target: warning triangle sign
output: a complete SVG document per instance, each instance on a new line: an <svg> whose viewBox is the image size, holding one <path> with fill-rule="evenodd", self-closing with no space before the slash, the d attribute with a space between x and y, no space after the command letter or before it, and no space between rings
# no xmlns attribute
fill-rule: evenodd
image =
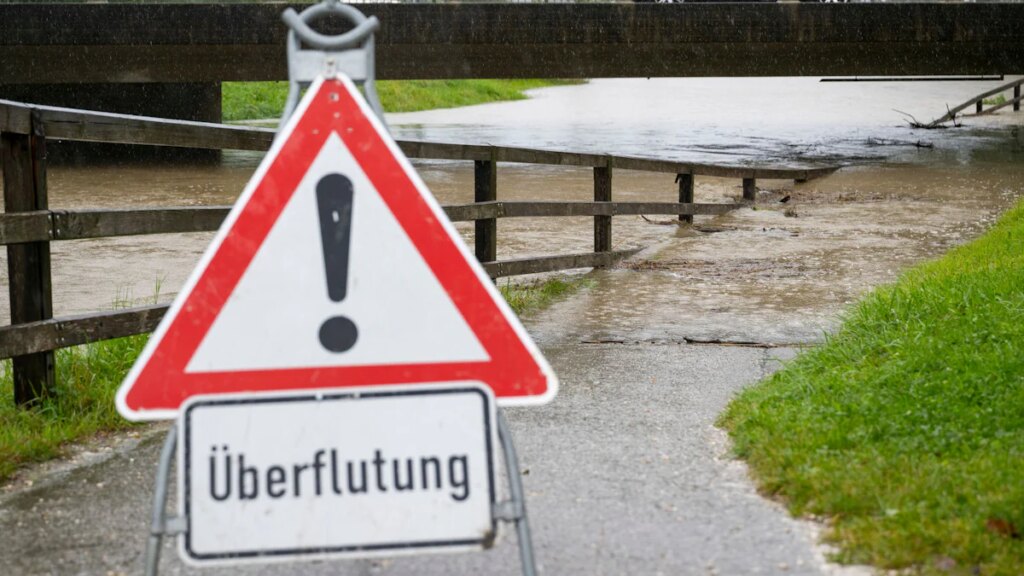
<svg viewBox="0 0 1024 576"><path fill-rule="evenodd" d="M476 380L489 384L502 405L547 403L556 393L557 382L548 364L390 136L346 77L315 81L266 156L118 392L117 407L126 418L137 420L174 418L183 402L193 395Z"/></svg>

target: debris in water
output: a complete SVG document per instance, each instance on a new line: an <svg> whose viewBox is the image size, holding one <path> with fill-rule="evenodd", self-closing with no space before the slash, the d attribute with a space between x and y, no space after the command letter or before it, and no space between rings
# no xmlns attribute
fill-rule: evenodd
<svg viewBox="0 0 1024 576"><path fill-rule="evenodd" d="M642 215L639 216L646 222L652 224L666 226L672 225L681 226L683 221L673 220L654 220Z"/></svg>
<svg viewBox="0 0 1024 576"><path fill-rule="evenodd" d="M865 145L878 147L885 146L912 146L918 148L924 148L929 149L934 148L934 144L920 140L914 141L907 141L876 138L868 138Z"/></svg>
<svg viewBox="0 0 1024 576"><path fill-rule="evenodd" d="M951 121L954 128L958 128L962 126L962 122L958 122L956 113L952 112L947 105L947 115L943 118L926 123L920 122L911 114L896 109L892 109L907 118L907 122L912 128L927 129L941 129L950 128L944 123Z"/></svg>

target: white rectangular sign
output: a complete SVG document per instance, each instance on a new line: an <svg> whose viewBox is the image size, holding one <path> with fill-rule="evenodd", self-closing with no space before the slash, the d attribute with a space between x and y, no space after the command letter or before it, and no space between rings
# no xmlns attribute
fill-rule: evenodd
<svg viewBox="0 0 1024 576"><path fill-rule="evenodd" d="M287 559L296 556L366 556L407 551L479 548L493 540L496 526L491 512L494 499L494 400L489 388L477 383L454 383L439 385L393 386L267 394L200 396L188 401L183 410L179 427L179 507L189 526L181 541L181 555L190 562Z"/></svg>

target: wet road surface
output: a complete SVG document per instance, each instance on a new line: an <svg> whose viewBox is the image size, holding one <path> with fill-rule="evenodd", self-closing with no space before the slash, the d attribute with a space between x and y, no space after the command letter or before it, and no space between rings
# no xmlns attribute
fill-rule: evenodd
<svg viewBox="0 0 1024 576"><path fill-rule="evenodd" d="M759 497L747 479L743 465L729 458L725 435L712 423L733 392L773 370L792 351L684 345L597 345L569 343L544 350L563 380L558 400L545 407L507 411L516 441L541 573L556 575L645 574L822 574L823 568L811 528L791 518L778 506ZM141 571L155 466L162 439L161 429L149 428L139 440L124 444L97 463L35 480L34 485L0 498L0 563L9 574L133 574ZM496 548L488 552L364 560L252 566L245 569L186 569L170 542L165 546L161 574L517 574L519 569L514 533L506 529Z"/></svg>

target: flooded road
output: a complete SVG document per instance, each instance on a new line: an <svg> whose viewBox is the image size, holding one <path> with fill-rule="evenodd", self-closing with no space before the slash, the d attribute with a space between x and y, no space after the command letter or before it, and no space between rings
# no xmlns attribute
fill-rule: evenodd
<svg viewBox="0 0 1024 576"><path fill-rule="evenodd" d="M979 235L1007 207L1024 193L1024 114L1007 113L957 130L914 132L902 127L889 107L928 102L912 112L921 120L989 84L819 84L806 80L695 80L614 80L541 91L535 100L392 117L397 136L480 143L486 142L660 156L681 160L739 163L850 162L850 166L826 178L798 185L790 181L759 181L758 205L718 217L698 217L692 228L666 216L614 218L614 248L647 247L640 255L611 269L591 272L592 286L526 319L525 323L562 379L558 400L542 407L507 410L516 440L542 574L867 574L871 571L831 567L817 544L819 528L790 517L781 506L761 498L714 421L735 392L767 376L804 344L834 327L843 308L872 286L892 280L905 268ZM147 438L0 494L0 530L11 537L0 549L0 564L24 574L139 572L160 431ZM212 234L188 234L53 243L55 312L60 315L110 308L117 301L168 301L195 264ZM231 153L222 166L53 168L50 180L52 208L218 205L233 202L261 155ZM489 553L304 564L309 574L517 574L515 540L508 534ZM507 219L499 222L499 258L590 250L593 219ZM592 199L590 170L502 164L499 170L499 199ZM470 202L473 166L467 163L419 162L418 169L442 203ZM677 192L671 175L615 171L615 199L675 201ZM699 202L733 202L742 195L739 180L697 178L696 197ZM256 565L210 573L267 575L295 573L290 565ZM198 574L182 564L166 542L161 574ZM769 350L735 346L676 345L714 341L785 346ZM471 223L459 223L458 228L471 239Z"/></svg>
<svg viewBox="0 0 1024 576"><path fill-rule="evenodd" d="M595 272L597 287L539 318L534 331L589 343L688 342L725 342L790 345L816 341L837 325L842 309L872 287L895 279L900 271L924 259L934 257L982 232L999 211L1022 193L1021 172L999 174L995 167L975 165L941 169L919 166L850 168L826 179L793 188L792 183L762 189L757 209L743 209L690 228L669 226L670 239L615 269ZM736 195L724 186L722 196Z"/></svg>
<svg viewBox="0 0 1024 576"><path fill-rule="evenodd" d="M487 143L661 157L684 161L773 165L840 163L852 166L825 179L795 186L792 181L760 181L759 206L719 217L698 217L695 228L676 226L670 217L615 217L614 248L650 247L639 260L594 274L598 285L558 312L536 319L537 337L609 341L712 339L785 343L813 341L834 324L837 312L869 287L890 280L905 267L977 235L1024 190L1024 114L1008 112L989 118L967 120L968 127L934 131L910 131L893 107L927 120L971 95L992 87L994 82L820 83L813 79L719 79L597 80L588 84L535 91L532 100L390 116L395 137L481 144ZM178 234L52 243L55 315L103 310L119 304L170 300L195 264L213 234ZM49 178L52 209L231 204L262 157L259 153L228 153L220 166L52 167ZM499 258L588 251L593 247L591 218L499 220ZM499 169L499 199L592 200L590 169L502 164ZM472 163L421 161L416 167L443 204L472 201ZM616 200L675 201L677 191L671 175L616 171L613 191ZM741 196L740 181L697 177L696 199L700 202L732 202ZM0 297L0 321L7 322L6 290ZM472 223L457 225L470 241Z"/></svg>

